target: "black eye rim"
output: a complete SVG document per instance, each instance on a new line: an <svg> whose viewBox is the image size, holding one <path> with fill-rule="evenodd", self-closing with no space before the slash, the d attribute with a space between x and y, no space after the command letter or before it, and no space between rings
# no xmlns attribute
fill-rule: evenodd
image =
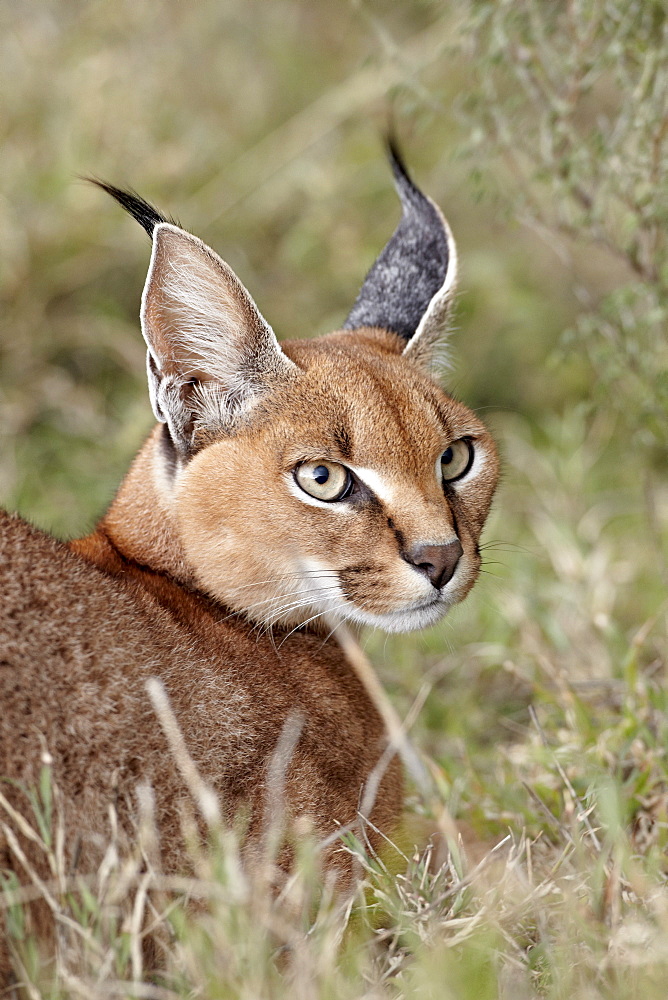
<svg viewBox="0 0 668 1000"><path fill-rule="evenodd" d="M351 494L355 483L355 479L350 469L342 463L332 460L319 458L314 460L304 460L300 462L293 468L292 473L293 480L301 491L313 499L326 504L337 503L348 498ZM305 465L317 463L327 465L337 465L344 469L346 476L346 480L341 494L328 500L320 497L316 497L309 493L300 483L297 476L298 470Z"/></svg>
<svg viewBox="0 0 668 1000"><path fill-rule="evenodd" d="M442 472L442 479L444 487L448 487L464 478L471 470L475 457L475 449L472 439L468 437L464 437L454 441L443 451L441 456L454 444L462 442L468 447L468 459L466 465L463 470L454 477L450 479L445 479ZM438 460L440 464L441 459Z"/></svg>

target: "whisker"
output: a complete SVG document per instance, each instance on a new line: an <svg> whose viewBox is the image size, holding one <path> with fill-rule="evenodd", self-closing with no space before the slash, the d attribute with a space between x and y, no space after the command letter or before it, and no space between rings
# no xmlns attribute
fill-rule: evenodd
<svg viewBox="0 0 668 1000"><path fill-rule="evenodd" d="M314 603L310 598L304 596L304 598L276 609L272 609L273 621L274 623L284 614L289 611L294 610L300 607L305 607ZM335 590L338 588L319 588L322 590Z"/></svg>
<svg viewBox="0 0 668 1000"><path fill-rule="evenodd" d="M308 599L304 599L271 611L272 617L266 619L266 623L277 624L280 618L288 612L296 610L302 607L314 606L314 601ZM335 590L335 588L331 588L330 589Z"/></svg>
<svg viewBox="0 0 668 1000"><path fill-rule="evenodd" d="M290 630L282 640L278 647L279 651L284 642L299 628L301 628L318 618L329 613L333 610L338 610L338 608L333 609L327 609L309 618L305 621L300 623ZM340 603L339 608L345 607L345 603Z"/></svg>
<svg viewBox="0 0 668 1000"><path fill-rule="evenodd" d="M479 551L494 549L525 552L525 553L534 554L531 548L521 544L502 540L492 540L478 546Z"/></svg>
<svg viewBox="0 0 668 1000"><path fill-rule="evenodd" d="M314 588L307 590L296 591L285 594L276 595L247 605L243 608L236 611L232 611L230 614L219 620L219 622L223 622L238 614L243 614L252 609L260 607L264 605L277 602L287 597L306 596L316 594L323 591L334 590L338 589L336 585L328 585L318 588Z"/></svg>
<svg viewBox="0 0 668 1000"><path fill-rule="evenodd" d="M284 599L285 598L307 596L319 593L319 592L337 589L337 585L324 585L326 586L285 593L261 600L248 605L243 610L247 610Z"/></svg>
<svg viewBox="0 0 668 1000"><path fill-rule="evenodd" d="M334 633L339 627L345 623L345 619L339 620L325 637L322 644L321 648L326 644Z"/></svg>
<svg viewBox="0 0 668 1000"><path fill-rule="evenodd" d="M265 619L257 622L253 630L258 630L258 636L270 631L278 622L282 616L291 611L297 610L301 607L312 607L314 602L307 596L301 599L271 610ZM334 586L329 588L320 588L320 590L330 590L337 591Z"/></svg>
<svg viewBox="0 0 668 1000"><path fill-rule="evenodd" d="M235 593L248 588L272 584L276 585L288 582L293 578L300 579L306 576L317 576L321 578L329 579L338 577L337 571L320 571L314 570L312 571L305 571L302 573L296 573L286 574L282 577L264 580L240 585L234 588Z"/></svg>

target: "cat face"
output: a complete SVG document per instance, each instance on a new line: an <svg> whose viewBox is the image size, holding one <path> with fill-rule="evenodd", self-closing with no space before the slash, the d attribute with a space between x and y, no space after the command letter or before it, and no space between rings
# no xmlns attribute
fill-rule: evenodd
<svg viewBox="0 0 668 1000"><path fill-rule="evenodd" d="M415 187L393 149L389 154L403 210L399 225L371 269L342 330L313 341L279 343L241 282L215 252L134 196L107 188L153 236L153 253L142 302L142 329L146 340L149 387L155 415L164 425L166 448L157 453L156 477L164 508L174 513L188 569L198 586L228 608L264 625L329 627L341 618L396 631L430 625L470 590L480 568L478 543L498 476L496 451L488 432L471 411L442 391L429 373L433 352L445 334L456 279L457 259L451 232L439 209Z"/></svg>
<svg viewBox="0 0 668 1000"><path fill-rule="evenodd" d="M307 622L326 627L341 618L394 631L406 631L432 624L468 593L480 569L478 542L498 476L496 450L488 432L470 410L444 393L422 368L404 357L399 337L378 330L340 333L316 340L283 344L284 353L298 366L293 379L259 406L244 430L203 447L184 467L175 490L178 521L186 554L204 591L258 623L294 626Z"/></svg>

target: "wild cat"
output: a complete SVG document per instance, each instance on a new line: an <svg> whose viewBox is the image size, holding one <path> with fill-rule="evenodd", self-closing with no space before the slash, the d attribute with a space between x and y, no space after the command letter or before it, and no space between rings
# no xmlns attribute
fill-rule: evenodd
<svg viewBox="0 0 668 1000"><path fill-rule="evenodd" d="M287 817L308 816L324 847L324 864L345 878L349 862L334 834L355 821L365 783L383 755L387 740L382 720L337 642L336 623L347 622L401 632L433 624L470 591L480 570L479 540L497 482L498 460L491 436L473 412L442 390L431 373L432 354L445 333L455 287L457 260L451 231L437 206L416 188L394 150L389 157L402 207L401 222L371 269L342 329L316 339L279 341L238 278L218 254L136 196L102 184L144 227L153 243L141 308L150 397L157 424L138 454L109 509L91 535L63 544L14 516L0 513L0 771L4 792L18 810L27 808L25 790L35 785L47 750L62 801L71 869L96 865L105 844L110 802L128 841L135 835L138 784L150 783L154 791L162 867L177 872L186 866L179 807L188 794L146 692L147 679L160 678L194 764L218 796L228 821L244 809L251 853L266 824L274 752L289 719L299 719L299 730L282 783ZM384 768L370 815L371 845L396 828L402 806L402 774L395 755ZM0 840L0 865L26 878L12 844Z"/></svg>

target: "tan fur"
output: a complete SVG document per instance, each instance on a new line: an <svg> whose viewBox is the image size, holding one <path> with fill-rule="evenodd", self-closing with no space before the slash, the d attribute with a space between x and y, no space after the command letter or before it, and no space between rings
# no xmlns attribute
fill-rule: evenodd
<svg viewBox="0 0 668 1000"><path fill-rule="evenodd" d="M187 793L145 690L147 678L160 677L196 768L219 796L228 822L246 809L250 849L261 837L266 817L268 768L285 724L297 717L302 727L284 782L288 816L309 815L320 837L332 837L339 825L355 824L361 794L387 743L381 719L336 642L335 624L344 618L399 630L431 623L469 592L479 570L478 542L497 479L497 458L491 437L471 411L444 393L418 361L403 356L404 341L380 328L338 332L315 341L286 342L281 351L244 290L224 274L214 253L188 237L200 271L211 254L210 294L218 275L235 304L228 311L242 338L226 357L244 369L244 405L230 426L211 418L212 408L227 406L221 369L187 348L179 359L174 353L174 311L159 297L170 272L158 272L165 239L156 250L144 306L144 332L162 377L177 378L156 406L206 390L184 378L183 367L220 384L205 413L193 403L193 421L173 422L179 433L192 435L192 453L185 460L170 443L165 426L159 424L139 453L113 503L93 534L66 546L12 516L0 514L0 774L14 782L3 787L16 807L28 808L24 790L36 784L45 747L53 759L53 777L63 794L70 865L96 866L106 839L108 804L115 803L124 837L133 840L139 781L154 787L164 869L177 872L187 865L178 814ZM309 460L339 462L353 470L370 494L363 502L319 505L302 496L293 475L296 465ZM422 606L434 588L402 554L419 544L445 544L458 537L464 550L455 576L430 607ZM401 811L402 778L396 757L385 770L371 816L375 827L391 836ZM452 441L471 439L477 464L457 487L445 491L438 475L439 457ZM349 878L349 863L334 841L324 853L324 864ZM243 361L244 351L251 360L266 352L267 383ZM21 870L8 844L0 839L0 866ZM188 255L188 245L165 226L167 237ZM198 314L192 325L201 330L209 319ZM243 343L244 328L250 330L251 348Z"/></svg>
<svg viewBox="0 0 668 1000"><path fill-rule="evenodd" d="M345 332L310 342L283 344L284 352L299 364L300 374L286 388L275 393L247 434L214 443L192 459L174 495L173 510L188 563L197 566L197 583L227 606L244 612L250 605L248 584L252 582L252 602L275 601L276 613L282 605L278 599L309 590L306 576L299 585L299 569L305 558L344 573L347 594L357 606L372 615L389 615L422 595L425 583L400 556L395 531L387 527L389 517L409 547L422 540L441 541L453 535L453 513L457 518L466 574L451 601L461 600L473 584L479 567L477 541L496 485L496 458L491 438L470 410L444 395L427 375L386 348L395 346L391 334L384 341ZM306 459L328 459L355 467L379 469L396 500L363 510L309 508L286 491L285 482L295 464ZM434 473L435 461L451 439L472 436L489 459L486 472L462 490L456 504L448 504ZM351 452L343 457L336 441L336 430L345 425ZM306 617L302 607L279 616L283 624L294 624ZM271 512L271 540L268 546L266 513ZM317 586L327 586L325 571Z"/></svg>

